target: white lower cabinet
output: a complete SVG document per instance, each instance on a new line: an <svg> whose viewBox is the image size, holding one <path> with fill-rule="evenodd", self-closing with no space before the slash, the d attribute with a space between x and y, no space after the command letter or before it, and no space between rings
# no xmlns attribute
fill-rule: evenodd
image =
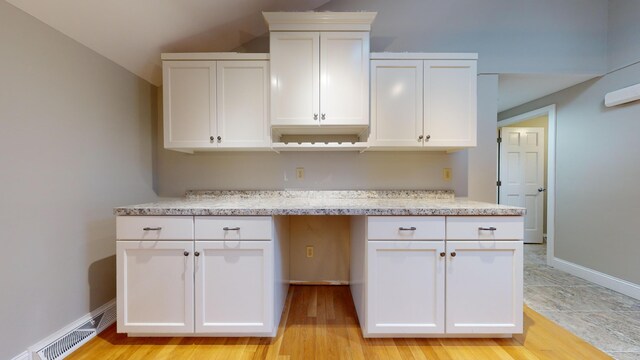
<svg viewBox="0 0 640 360"><path fill-rule="evenodd" d="M522 217L445 217L394 217L358 216L351 221L351 290L364 337L393 336L401 337L440 336L510 335L523 332L523 270ZM364 251L365 259L360 259Z"/></svg>
<svg viewBox="0 0 640 360"><path fill-rule="evenodd" d="M446 311L447 333L456 334L480 334L521 333L523 324L523 241L447 241L446 298Z"/></svg>
<svg viewBox="0 0 640 360"><path fill-rule="evenodd" d="M117 331L131 333L192 333L194 329L194 318L193 241L117 241Z"/></svg>
<svg viewBox="0 0 640 360"><path fill-rule="evenodd" d="M273 329L274 319L273 308L274 304L273 267L273 243L269 241L196 241L195 280L196 284L195 291L195 316L196 320L195 329L196 333L270 333Z"/></svg>
<svg viewBox="0 0 640 360"><path fill-rule="evenodd" d="M445 328L444 310L445 282L445 258L440 255L444 252L444 241L368 241L367 316L367 331L369 335L390 333L397 334L432 334L443 333Z"/></svg>

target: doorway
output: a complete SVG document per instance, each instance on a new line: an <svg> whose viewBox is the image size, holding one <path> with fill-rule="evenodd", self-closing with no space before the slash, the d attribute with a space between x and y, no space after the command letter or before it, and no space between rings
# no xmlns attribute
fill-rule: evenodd
<svg viewBox="0 0 640 360"><path fill-rule="evenodd" d="M532 243L542 243L546 238L547 256L547 265L553 258L555 199L555 159L556 115L555 104L497 122L498 135L498 162L497 187L498 203L508 205L522 206L528 209L525 219L525 242Z"/></svg>

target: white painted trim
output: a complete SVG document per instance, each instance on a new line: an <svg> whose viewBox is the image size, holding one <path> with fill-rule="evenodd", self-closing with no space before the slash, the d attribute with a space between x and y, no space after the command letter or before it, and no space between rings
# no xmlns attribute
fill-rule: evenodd
<svg viewBox="0 0 640 360"><path fill-rule="evenodd" d="M522 121L541 116L547 115L548 119L548 145L547 184L547 253L547 264L553 267L554 251L555 229L556 185L556 154L557 130L556 105L554 104L518 115L498 122L497 128L508 126Z"/></svg>
<svg viewBox="0 0 640 360"><path fill-rule="evenodd" d="M405 52L374 52L370 53L370 60L478 60L478 53L423 53L415 52L417 53Z"/></svg>
<svg viewBox="0 0 640 360"><path fill-rule="evenodd" d="M104 312L110 308L116 306L116 299L114 298L105 304L78 319L67 325L38 342L30 347L29 346L29 351L31 354L35 353L54 341L80 326L92 318L99 314Z"/></svg>
<svg viewBox="0 0 640 360"><path fill-rule="evenodd" d="M12 358L11 360L31 360L30 352L28 351L24 351L24 352Z"/></svg>
<svg viewBox="0 0 640 360"><path fill-rule="evenodd" d="M640 285L632 283L586 267L557 258L553 258L550 265L556 268L586 280L634 298L640 300Z"/></svg>
<svg viewBox="0 0 640 360"><path fill-rule="evenodd" d="M269 27L269 31L364 31L368 32L371 28L371 24L377 15L377 12L262 12L263 15Z"/></svg>
<svg viewBox="0 0 640 360"><path fill-rule="evenodd" d="M269 60L270 57L268 53L248 53L226 52L217 52L219 53L212 52L208 53L204 52L204 53L161 53L161 59L165 61L172 60L176 61L185 60L232 60L236 61L241 60Z"/></svg>

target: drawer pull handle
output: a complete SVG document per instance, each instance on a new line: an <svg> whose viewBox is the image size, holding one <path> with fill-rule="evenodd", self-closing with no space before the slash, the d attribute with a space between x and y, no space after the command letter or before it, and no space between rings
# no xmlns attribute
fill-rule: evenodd
<svg viewBox="0 0 640 360"><path fill-rule="evenodd" d="M498 229L495 227L479 227L478 230L481 231L495 231Z"/></svg>
<svg viewBox="0 0 640 360"><path fill-rule="evenodd" d="M399 231L415 231L416 229L416 227L399 227Z"/></svg>
<svg viewBox="0 0 640 360"><path fill-rule="evenodd" d="M158 231L162 230L162 227L144 227L143 230L146 231Z"/></svg>
<svg viewBox="0 0 640 360"><path fill-rule="evenodd" d="M240 227L223 227L223 230L226 231L239 231L240 229Z"/></svg>
<svg viewBox="0 0 640 360"><path fill-rule="evenodd" d="M455 251L453 252L451 252L450 255L451 257L455 257L457 255Z"/></svg>

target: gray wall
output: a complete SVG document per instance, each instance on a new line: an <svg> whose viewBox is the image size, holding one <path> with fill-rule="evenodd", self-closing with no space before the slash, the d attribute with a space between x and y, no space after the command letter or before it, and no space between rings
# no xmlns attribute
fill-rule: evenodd
<svg viewBox="0 0 640 360"><path fill-rule="evenodd" d="M607 0L485 0L481 1L473 0L334 0L322 6L318 10L341 11L359 11L364 10L379 11L372 27L371 51L479 52L479 73L603 73L606 68L607 16Z"/></svg>
<svg viewBox="0 0 640 360"><path fill-rule="evenodd" d="M0 254L0 283L2 287L2 305L0 309L0 359L9 359L66 325L115 297L115 220L111 210L113 206L156 199L152 187L152 130L157 89L97 54L4 2L0 0L0 47L2 51L0 72L0 236L3 245Z"/></svg>
<svg viewBox="0 0 640 360"><path fill-rule="evenodd" d="M640 131L640 101L611 108L604 107L603 100L606 93L638 83L640 76L640 42L631 40L631 34L637 34L640 9L637 2L613 0L610 6L609 57L612 61L613 70L600 78L583 83L499 114L500 120L552 104L557 104L556 191L556 212L555 257L587 267L640 285L640 246L636 224L640 214L640 192L637 187L640 182L640 155L637 135ZM617 66L630 63L636 64L616 70Z"/></svg>

